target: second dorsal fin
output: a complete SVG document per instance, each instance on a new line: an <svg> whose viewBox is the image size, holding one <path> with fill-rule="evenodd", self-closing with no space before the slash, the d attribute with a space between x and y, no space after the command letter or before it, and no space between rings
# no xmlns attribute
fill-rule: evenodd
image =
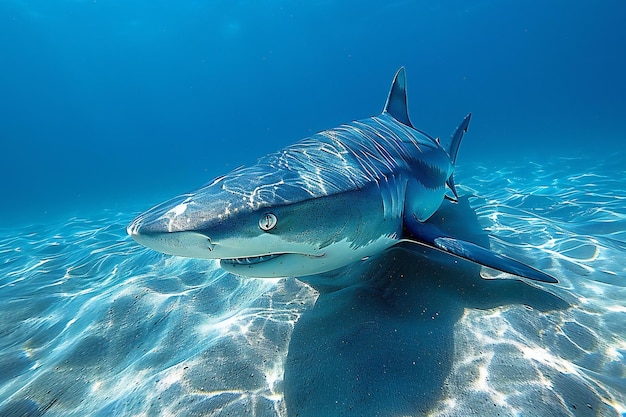
<svg viewBox="0 0 626 417"><path fill-rule="evenodd" d="M413 127L413 126L409 118L408 112L406 88L406 79L404 67L401 67L397 72L394 78L383 112L388 114L400 122L408 126Z"/></svg>

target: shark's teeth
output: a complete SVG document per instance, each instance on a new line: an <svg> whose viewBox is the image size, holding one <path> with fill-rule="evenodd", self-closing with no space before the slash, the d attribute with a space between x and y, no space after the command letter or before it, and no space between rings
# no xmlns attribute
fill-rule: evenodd
<svg viewBox="0 0 626 417"><path fill-rule="evenodd" d="M283 254L269 254L271 255L256 256L252 257L240 258L226 259L222 259L222 262L226 262L232 264L246 265L250 265L259 263L267 261L278 257Z"/></svg>

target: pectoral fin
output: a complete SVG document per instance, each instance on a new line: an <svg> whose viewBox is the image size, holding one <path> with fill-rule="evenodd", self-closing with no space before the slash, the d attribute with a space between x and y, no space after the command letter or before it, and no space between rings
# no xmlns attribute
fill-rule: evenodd
<svg viewBox="0 0 626 417"><path fill-rule="evenodd" d="M545 273L518 261L503 255L498 254L475 244L446 235L435 226L431 224L421 222L413 216L408 216L405 220L405 225L412 235L411 237L404 240L433 248L438 250L473 262L482 265L508 273L534 280L551 283L558 283L557 279Z"/></svg>

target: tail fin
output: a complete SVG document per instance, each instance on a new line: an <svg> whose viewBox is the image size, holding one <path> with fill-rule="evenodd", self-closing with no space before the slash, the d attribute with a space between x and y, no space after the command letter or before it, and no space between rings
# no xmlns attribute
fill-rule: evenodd
<svg viewBox="0 0 626 417"><path fill-rule="evenodd" d="M447 150L453 166L455 164L458 151L462 138L465 132L467 132L471 116L470 112L463 120L457 128L452 136L449 144ZM453 174L451 174L446 183L454 195L455 198L458 199L458 195L454 183Z"/></svg>

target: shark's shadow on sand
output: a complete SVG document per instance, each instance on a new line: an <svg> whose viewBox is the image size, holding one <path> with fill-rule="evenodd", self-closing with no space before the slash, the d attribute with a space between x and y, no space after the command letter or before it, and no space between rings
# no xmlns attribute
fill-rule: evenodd
<svg viewBox="0 0 626 417"><path fill-rule="evenodd" d="M289 416L383 416L420 415L429 411L441 397L443 384L451 369L454 355L453 328L466 308L486 309L513 304L527 305L540 311L561 310L570 306L559 297L518 280L483 280L479 274L479 267L416 245L410 245L404 248L393 249L373 259L347 267L334 275L355 284L339 288L330 286L333 276L327 275L306 280L321 293L314 307L303 314L294 329L285 366L284 393ZM482 230L466 198L455 205L445 203L430 221L446 233L489 247L488 238Z"/></svg>

